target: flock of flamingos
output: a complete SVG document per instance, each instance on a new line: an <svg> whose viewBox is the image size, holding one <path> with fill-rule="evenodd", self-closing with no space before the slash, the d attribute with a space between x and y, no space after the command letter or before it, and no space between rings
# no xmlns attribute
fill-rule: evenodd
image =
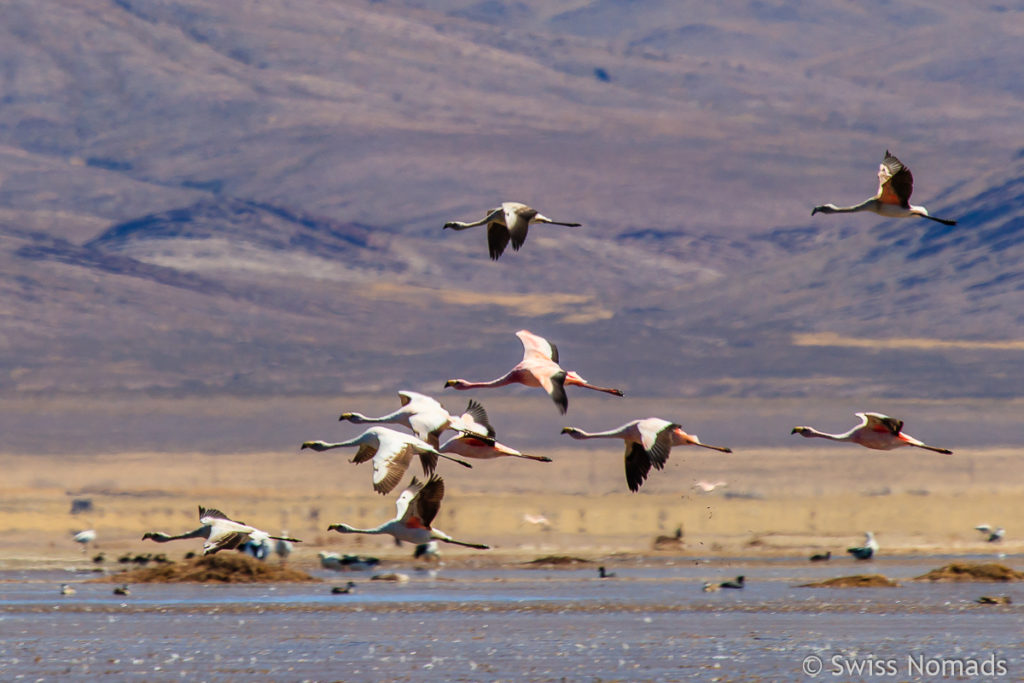
<svg viewBox="0 0 1024 683"><path fill-rule="evenodd" d="M414 479L396 498L396 517L374 528L360 529L339 522L328 527L340 533L386 534L421 547L442 542L486 550L487 545L457 540L432 525L444 497L444 481L435 472L440 457L470 468L466 459L514 457L550 463L550 458L525 454L497 441L483 405L472 399L463 414L450 414L437 400L421 393L405 390L397 392L402 406L388 414L376 418L353 412L342 413L339 420L372 425L356 438L341 442L307 441L300 447L320 452L338 448L357 447L352 463L372 462L374 491L387 495L400 483L416 454L427 480ZM575 439L618 438L625 442L625 477L629 491L637 492L652 469L663 470L673 446L698 446L728 453L730 448L705 444L674 421L651 417L631 421L608 431L589 432L568 426L561 431ZM488 382L449 379L444 386L459 390L488 389L514 384L543 388L563 415L568 411L567 387L580 387L621 397L622 391L589 383L576 372L560 367L558 347L546 339L523 329L515 333L524 347L523 359L504 375ZM955 221L932 217L924 207L909 204L914 182L910 170L887 151L878 173L879 186L876 196L846 208L827 203L814 208L812 214L870 211L885 217L921 217L955 226ZM522 248L532 222L576 227L580 224L554 221L522 203L506 202L477 222L448 222L443 227L460 230L486 225L489 257L498 260L510 242L514 251ZM850 442L872 449L885 450L911 446L945 454L953 451L929 445L902 432L903 421L874 412L858 413L860 424L841 434L824 433L808 426L795 426L791 432L805 437ZM219 510L200 507L200 528L177 536L152 531L143 537L159 542L198 537L205 538L204 554L277 540L291 543L299 540L275 536L230 518ZM864 549L868 557L878 547L869 533ZM412 435L376 424L399 424L411 430ZM455 433L442 443L440 438L448 431Z"/></svg>

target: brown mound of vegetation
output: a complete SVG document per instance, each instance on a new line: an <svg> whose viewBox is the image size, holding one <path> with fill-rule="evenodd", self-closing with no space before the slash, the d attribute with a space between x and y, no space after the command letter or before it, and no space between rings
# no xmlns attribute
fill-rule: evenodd
<svg viewBox="0 0 1024 683"><path fill-rule="evenodd" d="M320 580L302 571L260 561L243 554L216 554L185 561L166 564L119 573L94 580L102 582L133 583L174 583L185 582L208 583L260 583L283 582L316 582Z"/></svg>
<svg viewBox="0 0 1024 683"><path fill-rule="evenodd" d="M581 558L569 556L554 555L550 555L535 559L531 561L525 562L523 564L535 567L542 566L563 566L579 564L591 564L591 561Z"/></svg>
<svg viewBox="0 0 1024 683"><path fill-rule="evenodd" d="M888 587L899 587L900 584L880 574L871 574L869 575L858 575L839 577L819 582L813 583L803 584L797 587L834 588L865 588Z"/></svg>
<svg viewBox="0 0 1024 683"><path fill-rule="evenodd" d="M954 562L915 578L916 581L968 582L1009 582L1024 581L1024 572L1018 572L1004 565L996 563L976 563Z"/></svg>

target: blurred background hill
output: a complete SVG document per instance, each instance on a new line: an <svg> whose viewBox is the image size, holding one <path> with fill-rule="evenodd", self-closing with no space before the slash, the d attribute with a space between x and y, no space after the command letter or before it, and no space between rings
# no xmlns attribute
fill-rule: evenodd
<svg viewBox="0 0 1024 683"><path fill-rule="evenodd" d="M841 432L856 410L903 411L910 433L989 443L1022 443L1024 272L1024 9L1015 3L895 0L885 3L743 1L728 3L611 0L485 1L11 0L0 11L0 297L3 307L0 398L6 450L61 450L68 435L75 447L272 448L326 435L340 410L390 406L399 387L439 394L445 378L497 378L522 356L514 331L525 327L558 343L564 364L596 383L625 389L627 400L571 395L570 418L619 424L639 409L712 425L707 441L761 442L770 423L773 445L786 444L790 418ZM958 226L866 215L809 216L814 204L854 204L875 192L877 165L888 148L915 172L915 200ZM508 199L527 202L552 218L582 222L583 228L535 227L522 251L489 261L483 232L442 232L445 220L473 220ZM508 389L500 396L512 434L535 446L555 440L563 420L537 391ZM468 394L449 394L449 408L461 406Z"/></svg>

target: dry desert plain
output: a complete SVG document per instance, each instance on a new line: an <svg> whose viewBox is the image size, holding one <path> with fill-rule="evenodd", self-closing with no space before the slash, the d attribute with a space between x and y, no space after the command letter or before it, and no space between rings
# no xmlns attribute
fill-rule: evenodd
<svg viewBox="0 0 1024 683"><path fill-rule="evenodd" d="M909 448L894 452L873 452L848 444L808 443L794 437L793 448L742 448L727 456L697 448L675 448L664 472L654 471L638 495L625 490L620 442L606 441L584 449L572 444L541 451L555 460L549 464L510 459L477 462L471 471L443 461L438 469L447 481L447 495L435 525L458 538L492 544L491 553L449 548L446 557L482 563L527 560L541 555L562 553L588 557L651 553L654 537L684 529L684 556L796 556L827 549L836 554L861 541L863 530L874 530L885 554L1022 552L1024 543L1013 522L1024 517L1024 481L1019 451L1009 448L958 448L955 456L942 456ZM123 552L166 551L173 556L199 548L197 541L158 546L139 540L148 529L180 534L197 526L196 504L218 507L236 518L273 532L283 529L305 541L292 561L313 565L318 550L367 553L395 559L407 557L411 548L396 548L388 537L343 536L325 531L329 523L342 521L358 526L374 526L393 516L395 494L380 497L370 489L370 466L349 464L350 453L295 451L223 454L131 452L90 455L0 454L0 564L12 568L83 561L82 550L70 539L73 530L96 528L98 548L113 557ZM985 543L973 526L982 523L1006 526L1009 534L999 546ZM91 499L94 510L72 516L70 511L73 499ZM693 488L697 480L728 482L708 495ZM546 516L548 528L524 520L524 514Z"/></svg>

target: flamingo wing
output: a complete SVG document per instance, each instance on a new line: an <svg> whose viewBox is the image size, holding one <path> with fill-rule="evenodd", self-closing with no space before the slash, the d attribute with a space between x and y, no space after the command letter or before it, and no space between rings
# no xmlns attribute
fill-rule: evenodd
<svg viewBox="0 0 1024 683"><path fill-rule="evenodd" d="M471 398L464 413L460 416L463 426L474 432L487 435L492 438L495 436L495 431L489 421L489 418L483 405Z"/></svg>
<svg viewBox="0 0 1024 683"><path fill-rule="evenodd" d="M537 377L542 386L559 408L561 415L567 412L568 401L567 394L565 390L565 382L567 374L564 370L560 370L553 375L541 375Z"/></svg>
<svg viewBox="0 0 1024 683"><path fill-rule="evenodd" d="M420 489L413 498L409 506L412 515L419 519L425 527L429 528L439 510L444 494L444 483L441 477L433 475Z"/></svg>
<svg viewBox="0 0 1024 683"><path fill-rule="evenodd" d="M864 421L864 423L870 430L885 433L890 433L894 436L898 436L902 429L904 423L901 420L877 413L858 413Z"/></svg>
<svg viewBox="0 0 1024 683"><path fill-rule="evenodd" d="M625 471L627 483L630 491L635 492L639 489L647 477L651 467L651 459L647 451L643 448L642 444L637 442L627 441L625 453Z"/></svg>
<svg viewBox="0 0 1024 683"><path fill-rule="evenodd" d="M489 253L492 260L497 260L501 256L509 242L510 238L509 230L503 222L497 221L492 221L488 223L487 234Z"/></svg>
<svg viewBox="0 0 1024 683"><path fill-rule="evenodd" d="M909 200L913 190L913 176L908 168L887 150L885 158L879 168L879 190L877 198L881 203L901 206L909 209Z"/></svg>
<svg viewBox="0 0 1024 683"><path fill-rule="evenodd" d="M559 353L556 345L550 342L546 339L524 329L515 333L520 340L524 348L524 361L534 354L538 354L542 357L557 363L559 362Z"/></svg>
<svg viewBox="0 0 1024 683"><path fill-rule="evenodd" d="M200 521L205 524L204 519L216 519L231 520L228 516L220 510L212 508L206 508L200 505L198 508Z"/></svg>
<svg viewBox="0 0 1024 683"><path fill-rule="evenodd" d="M414 449L411 444L405 443L403 444L396 444L386 450L382 449L373 458L373 489L379 493L385 494L390 492L401 480L410 465Z"/></svg>
<svg viewBox="0 0 1024 683"><path fill-rule="evenodd" d="M511 238L513 250L519 250L526 240L530 221L537 215L537 211L522 204L507 203L503 206L506 225Z"/></svg>
<svg viewBox="0 0 1024 683"><path fill-rule="evenodd" d="M657 469L662 469L667 461L672 445L673 429L679 428L679 425L674 424L670 424L657 432L656 437L650 446L644 445L652 465Z"/></svg>

